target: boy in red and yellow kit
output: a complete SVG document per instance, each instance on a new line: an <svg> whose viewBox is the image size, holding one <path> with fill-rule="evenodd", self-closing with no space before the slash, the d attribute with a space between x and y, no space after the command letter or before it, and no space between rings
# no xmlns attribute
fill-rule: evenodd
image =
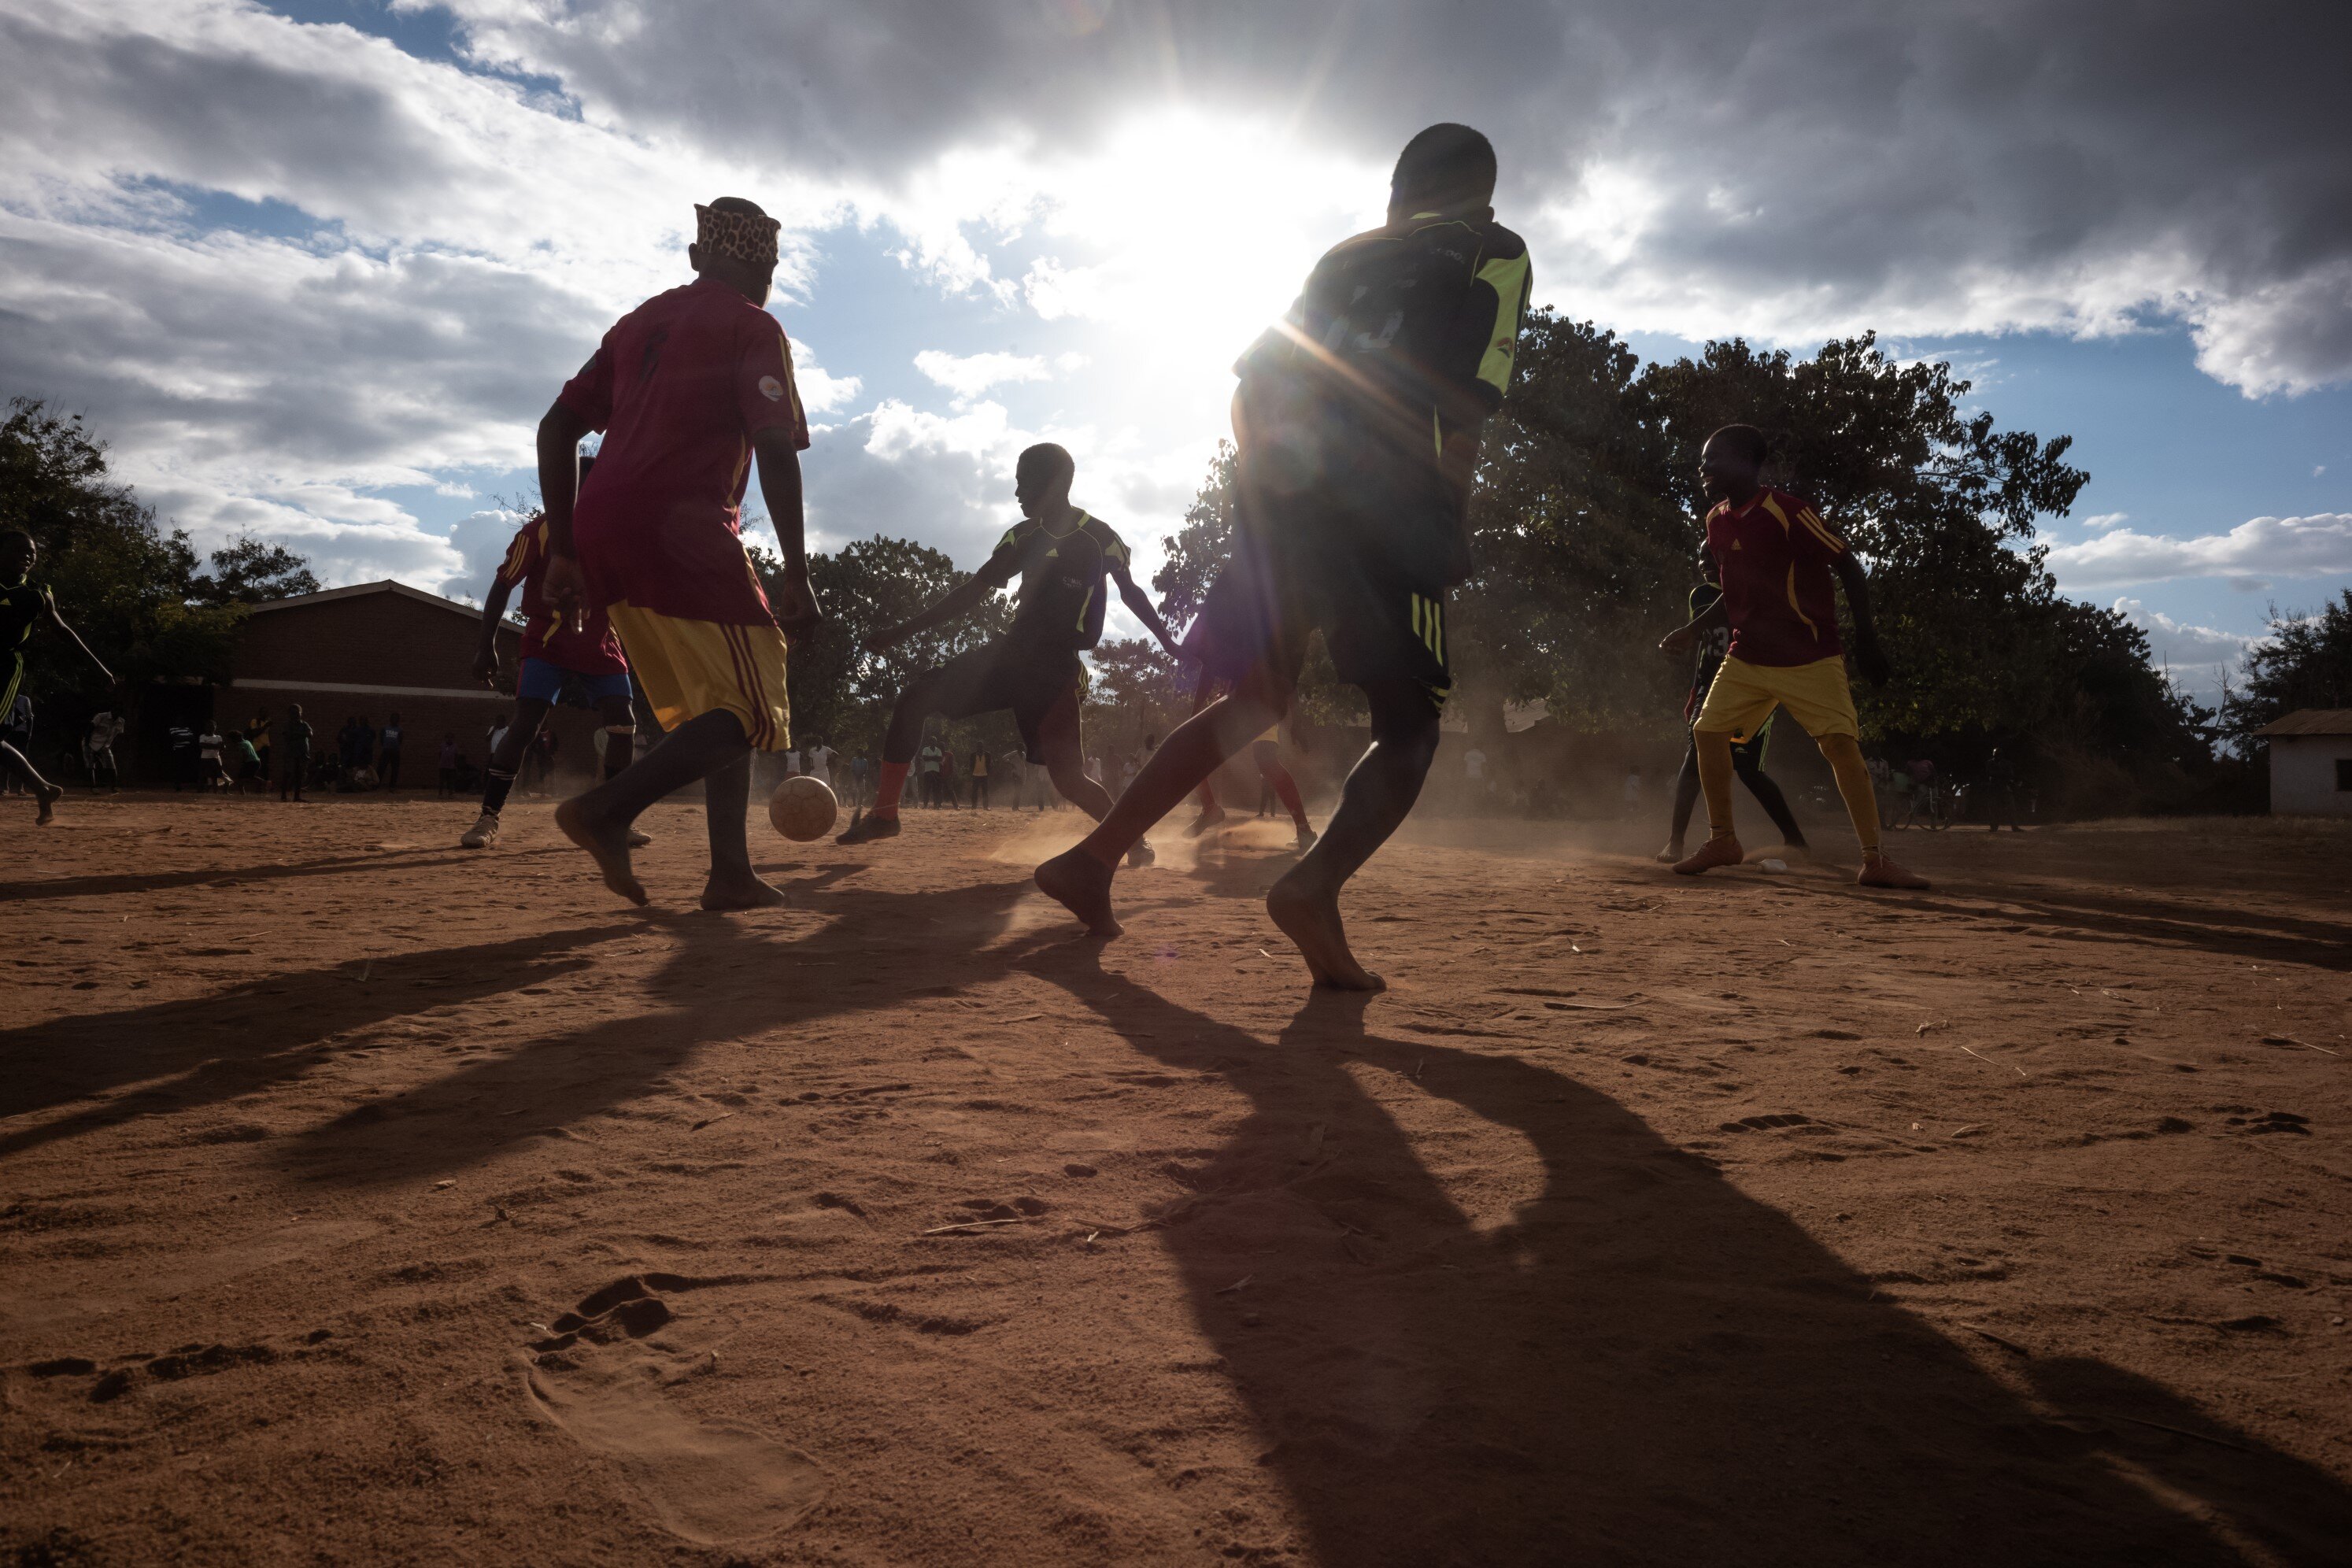
<svg viewBox="0 0 2352 1568"><path fill-rule="evenodd" d="M1835 590L1842 584L1853 612L1857 634L1856 662L1874 685L1885 680L1888 668L1873 627L1864 574L1843 542L1802 500L1760 484L1767 438L1752 426L1729 426L1710 436L1701 452L1701 488L1712 506L1706 521L1707 550L1720 571L1722 595L1706 611L1661 641L1668 652L1687 649L1700 632L1727 623L1732 640L1693 726L1693 742L1711 827L1709 842L1673 868L1689 876L1743 860L1732 816L1733 743L1751 739L1781 706L1813 737L1832 767L1864 851L1860 885L1922 890L1930 884L1892 862L1881 850L1874 793L1864 757L1837 626Z"/></svg>
<svg viewBox="0 0 2352 1568"><path fill-rule="evenodd" d="M822 618L807 576L799 453L810 441L783 331L764 308L778 258L779 223L748 200L726 197L698 208L698 237L688 252L698 280L648 300L616 323L541 420L537 445L547 533L541 592L575 631L592 608L606 614L667 739L653 752L556 811L557 825L594 858L608 888L637 904L647 899L630 865L630 824L646 806L698 779L704 781L712 862L702 907L732 910L782 903L782 895L753 873L745 839L751 752L789 749L784 631L803 634ZM755 456L762 496L786 560L777 611L772 611L740 538L740 507ZM593 469L579 479L577 444L592 429L606 432Z"/></svg>

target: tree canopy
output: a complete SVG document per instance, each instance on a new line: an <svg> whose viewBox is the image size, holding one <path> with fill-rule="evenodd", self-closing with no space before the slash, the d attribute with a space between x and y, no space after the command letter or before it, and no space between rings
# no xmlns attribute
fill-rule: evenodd
<svg viewBox="0 0 2352 1568"><path fill-rule="evenodd" d="M2242 679L2224 691L2219 727L2242 749L2255 744L2252 732L2299 709L2352 709L2352 589L2346 590L2317 612L2306 615L2283 614L2273 606L2268 615L2270 637L2252 649Z"/></svg>

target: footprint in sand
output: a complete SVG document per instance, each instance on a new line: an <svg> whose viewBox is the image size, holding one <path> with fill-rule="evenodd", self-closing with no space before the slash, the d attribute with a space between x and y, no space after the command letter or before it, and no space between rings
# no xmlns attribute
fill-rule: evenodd
<svg viewBox="0 0 2352 1568"><path fill-rule="evenodd" d="M675 1409L663 1392L711 1367L712 1352L667 1352L644 1339L676 1318L658 1290L675 1293L713 1282L661 1273L629 1277L592 1294L550 1326L556 1332L534 1344L535 1355L521 1361L527 1395L534 1413L590 1450L615 1460L667 1530L695 1544L721 1545L771 1534L799 1521L824 1496L823 1474L808 1458L745 1426L692 1419Z"/></svg>

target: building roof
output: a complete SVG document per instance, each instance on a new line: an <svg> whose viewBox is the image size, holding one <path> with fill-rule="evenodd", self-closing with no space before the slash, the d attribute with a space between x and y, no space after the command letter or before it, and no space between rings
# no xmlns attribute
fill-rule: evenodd
<svg viewBox="0 0 2352 1568"><path fill-rule="evenodd" d="M427 605L460 614L471 621L479 622L481 608L451 600L390 579L253 604L248 613L257 614L296 607L304 607L343 599L392 592Z"/></svg>
<svg viewBox="0 0 2352 1568"><path fill-rule="evenodd" d="M2352 736L2352 709L2303 709L2287 714L2254 732L2257 737L2308 736Z"/></svg>

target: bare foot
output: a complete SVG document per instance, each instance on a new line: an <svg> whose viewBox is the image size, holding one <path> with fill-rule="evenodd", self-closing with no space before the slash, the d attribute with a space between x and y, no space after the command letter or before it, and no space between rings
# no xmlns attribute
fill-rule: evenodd
<svg viewBox="0 0 2352 1568"><path fill-rule="evenodd" d="M54 805L65 793L63 786L54 785L37 791L37 824L47 825L54 820Z"/></svg>
<svg viewBox="0 0 2352 1568"><path fill-rule="evenodd" d="M788 901L785 894L748 870L724 871L714 869L707 881L699 905L705 910L724 911L781 906Z"/></svg>
<svg viewBox="0 0 2352 1568"><path fill-rule="evenodd" d="M1696 875L1715 868L1739 865L1745 857L1736 837L1711 837L1694 855L1675 864L1672 868L1677 874Z"/></svg>
<svg viewBox="0 0 2352 1568"><path fill-rule="evenodd" d="M554 814L556 824L572 842L592 856L607 888L633 903L644 907L649 900L645 889L633 873L625 826L590 815L576 797L560 804Z"/></svg>
<svg viewBox="0 0 2352 1568"><path fill-rule="evenodd" d="M1213 805L1201 812L1185 830L1189 837L1199 837L1224 821L1227 815L1220 805Z"/></svg>
<svg viewBox="0 0 2352 1568"><path fill-rule="evenodd" d="M1083 922L1092 935L1112 939L1124 933L1112 910L1110 897L1113 870L1085 852L1083 848L1074 848L1038 866L1033 878L1039 889L1060 902Z"/></svg>
<svg viewBox="0 0 2352 1568"><path fill-rule="evenodd" d="M1386 989L1384 981L1358 963L1348 945L1335 895L1309 888L1295 880L1295 873L1277 880L1267 895L1267 910L1280 930L1300 949L1316 985L1348 991L1378 992Z"/></svg>

